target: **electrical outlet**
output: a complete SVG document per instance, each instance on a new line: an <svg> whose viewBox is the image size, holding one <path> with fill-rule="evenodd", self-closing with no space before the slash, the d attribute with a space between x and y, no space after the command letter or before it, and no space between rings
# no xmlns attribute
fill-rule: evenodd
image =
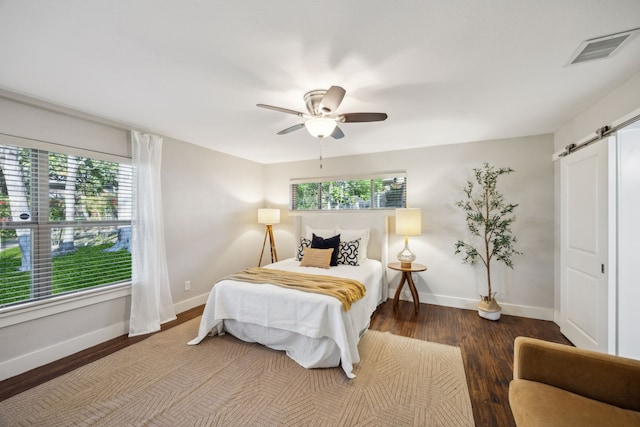
<svg viewBox="0 0 640 427"><path fill-rule="evenodd" d="M186 282L185 280L185 291L189 291L191 288L191 283L188 279Z"/></svg>

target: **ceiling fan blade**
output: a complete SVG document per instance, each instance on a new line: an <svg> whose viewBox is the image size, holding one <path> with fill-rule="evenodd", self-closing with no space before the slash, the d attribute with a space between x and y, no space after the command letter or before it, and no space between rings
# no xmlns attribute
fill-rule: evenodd
<svg viewBox="0 0 640 427"><path fill-rule="evenodd" d="M287 134L291 132L295 131L304 127L304 123L300 123L285 129L277 133L278 135L282 135Z"/></svg>
<svg viewBox="0 0 640 427"><path fill-rule="evenodd" d="M344 137L345 136L342 130L337 126L336 126L334 130L330 136L335 139L340 139Z"/></svg>
<svg viewBox="0 0 640 427"><path fill-rule="evenodd" d="M323 97L319 105L319 111L324 115L328 115L334 112L338 108L342 101L345 95L346 91L342 87L338 86L331 86L327 91Z"/></svg>
<svg viewBox="0 0 640 427"><path fill-rule="evenodd" d="M255 104L259 107L285 113L296 115L301 117L305 117L305 114L301 112L289 109L263 104Z"/></svg>
<svg viewBox="0 0 640 427"><path fill-rule="evenodd" d="M348 123L349 122L367 122L384 121L388 117L386 113L344 113L346 114L341 114L338 118L339 121Z"/></svg>

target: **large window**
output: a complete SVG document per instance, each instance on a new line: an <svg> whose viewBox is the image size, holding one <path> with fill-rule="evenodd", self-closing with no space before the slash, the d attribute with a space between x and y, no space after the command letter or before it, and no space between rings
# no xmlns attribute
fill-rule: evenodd
<svg viewBox="0 0 640 427"><path fill-rule="evenodd" d="M401 207L406 207L406 190L407 180L404 172L372 177L341 178L339 179L329 178L302 180L291 180L291 210L347 210L370 209L387 209Z"/></svg>
<svg viewBox="0 0 640 427"><path fill-rule="evenodd" d="M77 291L131 280L131 259L130 248L132 192L132 169L130 164L100 160L88 157L44 151L39 149L0 144L0 308Z"/></svg>

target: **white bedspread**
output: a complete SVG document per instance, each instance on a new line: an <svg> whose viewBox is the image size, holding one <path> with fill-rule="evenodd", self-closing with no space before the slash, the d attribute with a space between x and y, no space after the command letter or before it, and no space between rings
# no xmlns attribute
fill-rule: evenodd
<svg viewBox="0 0 640 427"><path fill-rule="evenodd" d="M208 298L199 328L198 336L187 344L194 345L199 343L210 333L223 333L225 319L233 319L237 321L292 332L312 338L328 338L334 341L340 351L341 366L349 378L353 378L353 364L359 362L358 344L361 332L367 328L372 314L382 299L382 264L375 260L368 260L358 267L341 265L326 269L311 267L299 267L299 261L288 259L283 261L266 266L266 268L351 278L360 281L368 288L365 297L355 302L349 311L345 312L339 300L330 296L287 289L273 285L252 284L227 280L221 281L214 286ZM296 361L305 367L304 361Z"/></svg>

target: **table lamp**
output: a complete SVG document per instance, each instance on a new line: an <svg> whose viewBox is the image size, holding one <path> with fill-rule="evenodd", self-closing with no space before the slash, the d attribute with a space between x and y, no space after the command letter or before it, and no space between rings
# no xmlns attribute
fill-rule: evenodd
<svg viewBox="0 0 640 427"><path fill-rule="evenodd" d="M258 211L258 223L266 225L265 235L259 262L258 266L260 266L266 243L267 237L269 238L271 258L271 262L277 262L278 260L274 238L272 229L272 225L275 224L280 223L280 209L264 208L260 208Z"/></svg>
<svg viewBox="0 0 640 427"><path fill-rule="evenodd" d="M408 236L414 236L421 235L421 208L399 208L395 210L395 230L396 234L405 236L405 245L403 250L399 252L397 257L401 264L401 268L411 268L411 264L417 257L409 250L408 243Z"/></svg>

